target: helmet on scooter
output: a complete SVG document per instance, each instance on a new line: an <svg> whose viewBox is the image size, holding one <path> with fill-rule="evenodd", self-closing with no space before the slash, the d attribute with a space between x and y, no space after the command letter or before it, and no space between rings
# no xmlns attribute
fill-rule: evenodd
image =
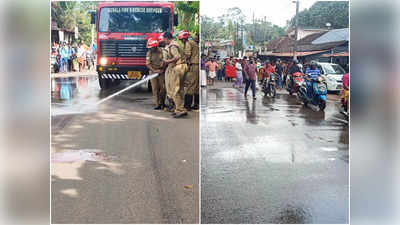
<svg viewBox="0 0 400 225"><path fill-rule="evenodd" d="M187 31L183 30L179 32L178 35L178 39L182 40L183 39L187 39L190 35L191 34Z"/></svg>
<svg viewBox="0 0 400 225"><path fill-rule="evenodd" d="M150 38L147 40L147 44L146 46L147 48L158 47L159 45L159 43L157 39L155 38Z"/></svg>
<svg viewBox="0 0 400 225"><path fill-rule="evenodd" d="M312 66L316 67L318 65L316 61L314 60L313 59L310 63L310 66Z"/></svg>

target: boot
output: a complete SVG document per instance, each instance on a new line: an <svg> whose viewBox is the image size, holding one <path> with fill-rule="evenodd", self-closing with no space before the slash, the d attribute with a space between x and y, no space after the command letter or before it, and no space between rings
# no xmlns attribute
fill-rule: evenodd
<svg viewBox="0 0 400 225"><path fill-rule="evenodd" d="M199 94L195 94L194 97L194 106L191 108L194 110L199 110Z"/></svg>
<svg viewBox="0 0 400 225"><path fill-rule="evenodd" d="M186 112L178 112L180 113L175 113L173 116L173 118L180 118L188 115L188 113Z"/></svg>
<svg viewBox="0 0 400 225"><path fill-rule="evenodd" d="M169 102L168 106L168 110L169 112L173 112L175 108L174 103L172 99L168 98L168 102Z"/></svg>
<svg viewBox="0 0 400 225"><path fill-rule="evenodd" d="M184 107L185 107L187 111L191 111L192 108L191 107L193 100L193 95L186 94L184 98Z"/></svg>
<svg viewBox="0 0 400 225"><path fill-rule="evenodd" d="M161 105L159 105L155 107L154 110L159 110L163 109Z"/></svg>

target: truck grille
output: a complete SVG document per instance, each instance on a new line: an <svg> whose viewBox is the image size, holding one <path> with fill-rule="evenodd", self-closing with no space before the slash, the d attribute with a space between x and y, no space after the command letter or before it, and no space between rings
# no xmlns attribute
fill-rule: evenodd
<svg viewBox="0 0 400 225"><path fill-rule="evenodd" d="M100 52L101 56L108 57L145 57L146 55L147 50L146 45L146 40L101 40L100 43Z"/></svg>

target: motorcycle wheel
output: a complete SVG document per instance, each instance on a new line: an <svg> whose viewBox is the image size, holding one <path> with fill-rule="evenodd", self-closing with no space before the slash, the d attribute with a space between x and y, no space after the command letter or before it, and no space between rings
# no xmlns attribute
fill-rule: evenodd
<svg viewBox="0 0 400 225"><path fill-rule="evenodd" d="M319 106L319 108L322 112L326 107L326 102L324 101L320 101Z"/></svg>
<svg viewBox="0 0 400 225"><path fill-rule="evenodd" d="M271 94L274 99L276 95L276 89L275 85L272 85L272 93Z"/></svg>

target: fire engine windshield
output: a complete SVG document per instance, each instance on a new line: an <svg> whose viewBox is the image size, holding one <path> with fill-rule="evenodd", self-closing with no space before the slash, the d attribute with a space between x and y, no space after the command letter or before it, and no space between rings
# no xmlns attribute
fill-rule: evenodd
<svg viewBox="0 0 400 225"><path fill-rule="evenodd" d="M99 32L122 32L126 33L130 32L135 33L158 33L168 31L170 30L170 21L171 15L170 8L150 7L106 7L101 9L99 23Z"/></svg>

